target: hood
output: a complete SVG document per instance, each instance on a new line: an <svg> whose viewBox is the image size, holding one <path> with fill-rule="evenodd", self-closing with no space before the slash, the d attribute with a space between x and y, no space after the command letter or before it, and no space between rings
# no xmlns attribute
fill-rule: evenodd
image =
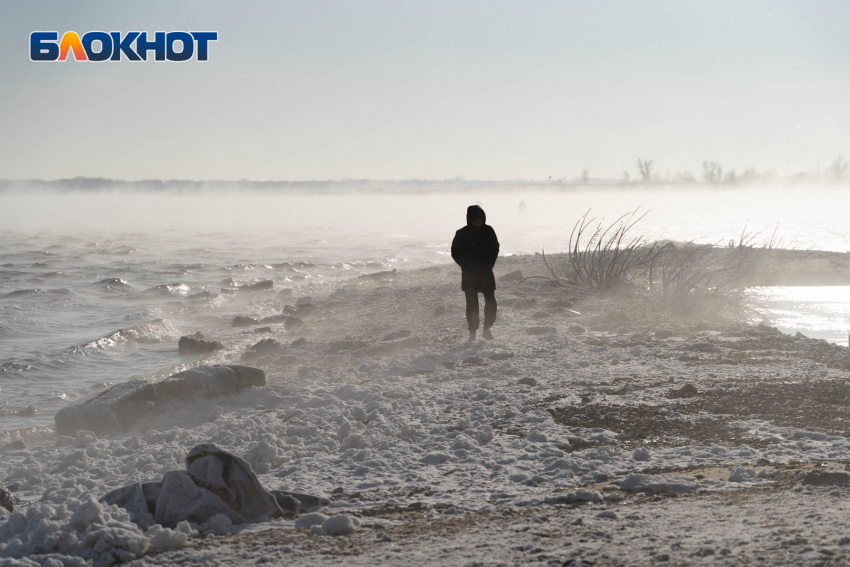
<svg viewBox="0 0 850 567"><path fill-rule="evenodd" d="M468 225L472 219L473 220L480 217L483 221L482 225L486 223L486 215L484 211L480 206L476 205L468 206L466 217Z"/></svg>

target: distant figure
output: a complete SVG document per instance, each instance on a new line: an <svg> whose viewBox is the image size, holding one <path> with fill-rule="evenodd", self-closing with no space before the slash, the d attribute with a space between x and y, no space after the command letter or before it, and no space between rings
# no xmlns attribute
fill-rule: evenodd
<svg viewBox="0 0 850 567"><path fill-rule="evenodd" d="M469 331L469 341L474 343L479 325L479 306L478 293L483 293L485 301L483 337L489 340L493 338L490 328L495 322L497 311L497 304L494 293L496 288L493 270L499 251L499 243L495 232L492 227L486 224L486 215L480 206L474 205L467 208L467 226L457 230L451 246L452 257L462 270L462 288L466 296L466 314Z"/></svg>
<svg viewBox="0 0 850 567"><path fill-rule="evenodd" d="M526 212L527 208L526 203L525 205L524 200L521 200L521 202L519 205L519 212L523 213Z"/></svg>

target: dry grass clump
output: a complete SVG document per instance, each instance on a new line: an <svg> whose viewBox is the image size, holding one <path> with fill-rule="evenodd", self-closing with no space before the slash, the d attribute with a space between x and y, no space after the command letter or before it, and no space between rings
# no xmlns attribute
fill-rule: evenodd
<svg viewBox="0 0 850 567"><path fill-rule="evenodd" d="M588 219L589 212L582 216L573 228L570 239L570 248L565 260L558 264L550 264L544 253L543 259L554 283L562 287L579 286L606 291L629 289L633 291L646 291L659 309L683 315L740 320L752 318L755 308L745 294L744 279L755 271L765 256L764 251L775 249L779 243L774 232L770 239L760 246L755 239L762 233L748 234L745 229L740 238L724 248L715 244L673 243L650 243L643 234L633 235L634 226L647 214L638 215L638 210L620 217L610 224L605 224L604 220Z"/></svg>
<svg viewBox="0 0 850 567"><path fill-rule="evenodd" d="M571 234L566 264L553 267L544 259L554 281L560 285L568 284L585 286L593 289L608 290L632 283L634 279L644 273L660 249L656 244L649 245L644 235L632 236L629 232L647 213L637 216L638 210L620 217L610 224L604 224L604 220L588 219L589 211L583 215L575 225Z"/></svg>
<svg viewBox="0 0 850 567"><path fill-rule="evenodd" d="M645 281L660 308L684 315L703 316L709 315L716 318L741 320L751 318L752 308L741 281L752 272L753 262L757 261L756 255L728 249L718 248L711 244L699 245L688 243L679 246L669 243L662 247L650 264Z"/></svg>

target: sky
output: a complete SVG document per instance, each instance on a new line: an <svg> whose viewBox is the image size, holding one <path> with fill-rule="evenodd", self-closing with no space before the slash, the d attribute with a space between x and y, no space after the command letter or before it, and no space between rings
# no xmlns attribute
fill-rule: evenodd
<svg viewBox="0 0 850 567"><path fill-rule="evenodd" d="M1 179L51 179L80 176L138 179L224 179L279 180L455 178L540 180L577 177L585 167L592 178L637 176L636 158L650 158L660 172L691 171L699 177L704 160L719 161L725 170L752 167L784 174L827 167L838 154L850 156L850 3L845 0L746 0L443 1L411 2L391 0L69 2L0 0L0 171ZM218 31L207 62L155 63L32 62L29 58L29 33L36 30L55 31Z"/></svg>

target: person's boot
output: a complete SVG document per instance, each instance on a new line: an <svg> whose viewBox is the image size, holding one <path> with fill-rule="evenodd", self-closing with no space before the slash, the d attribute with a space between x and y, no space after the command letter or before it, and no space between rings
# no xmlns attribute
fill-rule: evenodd
<svg viewBox="0 0 850 567"><path fill-rule="evenodd" d="M489 328L484 328L483 332L482 337L487 340L491 340L494 339L493 335Z"/></svg>
<svg viewBox="0 0 850 567"><path fill-rule="evenodd" d="M469 333L468 343L472 343L476 341L477 331L473 330L472 329Z"/></svg>

